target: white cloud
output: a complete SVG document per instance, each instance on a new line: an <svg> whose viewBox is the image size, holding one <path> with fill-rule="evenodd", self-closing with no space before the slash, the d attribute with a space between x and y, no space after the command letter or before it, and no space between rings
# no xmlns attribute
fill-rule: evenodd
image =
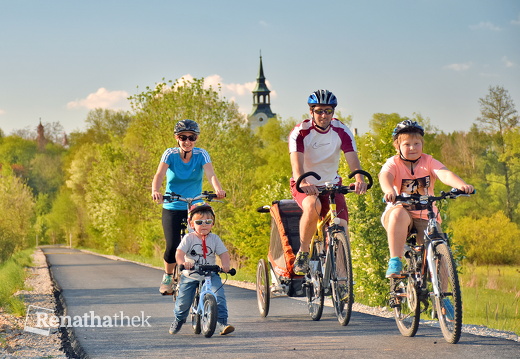
<svg viewBox="0 0 520 359"><path fill-rule="evenodd" d="M0 109L0 115L2 115L6 113L6 111L2 109Z"/></svg>
<svg viewBox="0 0 520 359"><path fill-rule="evenodd" d="M126 91L109 91L104 88L100 88L94 93L89 94L86 98L73 101L67 103L67 108L71 109L80 108L94 109L97 108L110 108L115 109L120 108L124 108L128 107L127 101L126 101L129 95Z"/></svg>
<svg viewBox="0 0 520 359"><path fill-rule="evenodd" d="M511 24L516 25L520 25L520 13L517 18L518 19L512 20L511 19Z"/></svg>
<svg viewBox="0 0 520 359"><path fill-rule="evenodd" d="M514 63L507 58L507 56L503 56L502 58L502 62L504 63L506 67L510 68L515 66L515 63Z"/></svg>
<svg viewBox="0 0 520 359"><path fill-rule="evenodd" d="M499 31L503 30L501 28L488 21L486 22L481 22L478 24L474 25L471 25L468 27L472 30L478 30L482 29L484 30Z"/></svg>
<svg viewBox="0 0 520 359"><path fill-rule="evenodd" d="M467 63L456 63L447 65L442 68L444 69L456 71L465 71L469 69L472 65L471 61Z"/></svg>

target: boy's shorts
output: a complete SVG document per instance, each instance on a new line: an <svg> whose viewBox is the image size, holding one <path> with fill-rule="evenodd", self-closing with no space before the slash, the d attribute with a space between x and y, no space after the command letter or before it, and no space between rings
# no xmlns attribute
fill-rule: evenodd
<svg viewBox="0 0 520 359"><path fill-rule="evenodd" d="M418 242L422 242L424 235L424 231L427 227L428 221L424 219L418 218L413 217L409 211L406 211L410 218L410 223L408 229L408 235L415 228L417 232L417 238L416 236ZM382 225L386 230L388 223L388 214L397 208L402 208L402 206L398 206L394 206L388 207L384 212L381 218Z"/></svg>
<svg viewBox="0 0 520 359"><path fill-rule="evenodd" d="M339 218L343 219L348 222L349 217L348 214L348 209L346 203L345 198L343 194L337 193L335 197L336 206L336 210ZM304 193L297 192L296 185L296 181L291 177L290 183L291 193L294 199L302 209L302 201L308 196ZM327 194L323 194L318 196L321 203L321 210L320 217L325 217L330 208L329 203L329 198ZM341 186L341 178L339 183Z"/></svg>

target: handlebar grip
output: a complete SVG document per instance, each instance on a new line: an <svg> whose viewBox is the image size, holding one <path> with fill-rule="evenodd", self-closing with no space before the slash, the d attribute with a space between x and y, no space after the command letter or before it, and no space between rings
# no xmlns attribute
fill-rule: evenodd
<svg viewBox="0 0 520 359"><path fill-rule="evenodd" d="M472 190L474 191L470 193L466 193L456 188L452 188L452 191L451 189L450 194L457 195L465 195L474 194L476 193L476 189Z"/></svg>
<svg viewBox="0 0 520 359"><path fill-rule="evenodd" d="M302 189L301 191L300 185L303 179L304 179L307 177L312 176L318 180L322 179L321 178L321 176L320 176L315 172L310 171L303 174L297 179L296 184L296 188L299 193L304 193Z"/></svg>
<svg viewBox="0 0 520 359"><path fill-rule="evenodd" d="M356 175L356 174L360 174L364 176L368 179L368 184L367 189L369 189L372 187L373 183L373 179L371 175L367 172L363 170L355 170L357 171L353 171L348 177L350 179Z"/></svg>

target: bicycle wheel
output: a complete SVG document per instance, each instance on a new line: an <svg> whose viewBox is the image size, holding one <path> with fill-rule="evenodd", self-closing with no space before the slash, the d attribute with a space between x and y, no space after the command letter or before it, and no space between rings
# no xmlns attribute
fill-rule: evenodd
<svg viewBox="0 0 520 359"><path fill-rule="evenodd" d="M351 257L349 241L345 232L340 231L332 234L333 242L333 257L331 261L331 274L332 298L336 315L339 322L342 326L346 326L350 320L354 298L353 287L353 278Z"/></svg>
<svg viewBox="0 0 520 359"><path fill-rule="evenodd" d="M435 303L437 310L437 314L444 338L448 342L454 344L458 342L460 338L462 325L462 301L457 271L449 246L445 243L438 243L435 248L436 267L440 296L435 298Z"/></svg>
<svg viewBox="0 0 520 359"><path fill-rule="evenodd" d="M200 334L201 332L201 316L197 312L198 305L199 301L199 290L197 287L196 291L192 304L190 308L190 314L192 325L193 330L195 334Z"/></svg>
<svg viewBox="0 0 520 359"><path fill-rule="evenodd" d="M403 268L404 278L392 278L390 283L391 287L391 298L390 305L393 307L394 317L399 330L403 336L411 337L415 336L419 326L421 307L415 277L417 268L416 263L417 260L413 252L409 251L404 254L405 262Z"/></svg>
<svg viewBox="0 0 520 359"><path fill-rule="evenodd" d="M256 278L256 284L257 298L258 308L261 316L265 318L268 314L270 305L270 291L269 270L266 262L263 258L258 261L257 267Z"/></svg>
<svg viewBox="0 0 520 359"><path fill-rule="evenodd" d="M218 311L216 298L212 293L206 293L204 299L203 312L201 316L201 323L202 333L207 338L211 337L214 333L216 327Z"/></svg>
<svg viewBox="0 0 520 359"><path fill-rule="evenodd" d="M321 265L318 249L314 243L313 245L313 255L309 262L310 269L306 277L306 282L305 284L308 308L310 316L314 321L320 320L323 312L324 304L324 293L323 289Z"/></svg>

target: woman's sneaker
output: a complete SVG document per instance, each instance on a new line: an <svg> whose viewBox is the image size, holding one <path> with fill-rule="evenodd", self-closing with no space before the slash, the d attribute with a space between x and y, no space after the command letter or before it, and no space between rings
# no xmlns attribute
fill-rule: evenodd
<svg viewBox="0 0 520 359"><path fill-rule="evenodd" d="M227 324L223 324L219 322L217 322L216 330L221 334L219 335L225 335L234 332L235 328L231 325Z"/></svg>
<svg viewBox="0 0 520 359"><path fill-rule="evenodd" d="M173 274L168 274L164 273L162 281L159 290L162 295L170 295L173 294L175 282L174 284Z"/></svg>
<svg viewBox="0 0 520 359"><path fill-rule="evenodd" d="M295 260L293 270L296 275L305 275L309 270L309 253L307 252L298 252Z"/></svg>
<svg viewBox="0 0 520 359"><path fill-rule="evenodd" d="M386 278L396 278L401 277L402 265L402 263L399 257L392 257L391 259L390 257L388 268L386 274Z"/></svg>

